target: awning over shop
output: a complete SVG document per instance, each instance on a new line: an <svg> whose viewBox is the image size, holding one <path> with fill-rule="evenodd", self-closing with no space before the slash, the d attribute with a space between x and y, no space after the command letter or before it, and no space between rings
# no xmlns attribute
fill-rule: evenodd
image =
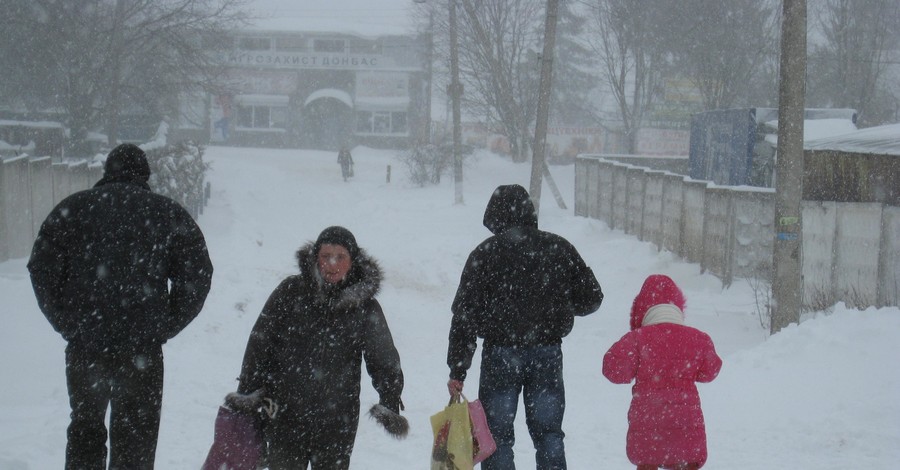
<svg viewBox="0 0 900 470"><path fill-rule="evenodd" d="M342 102L352 109L354 106L353 101L350 95L345 91L330 88L326 89L320 89L310 94L304 102L304 107L316 100L322 98L333 98Z"/></svg>

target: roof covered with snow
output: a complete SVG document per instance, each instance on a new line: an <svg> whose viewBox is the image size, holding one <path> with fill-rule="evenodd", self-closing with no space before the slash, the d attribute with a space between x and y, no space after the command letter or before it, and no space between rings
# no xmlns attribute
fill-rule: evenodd
<svg viewBox="0 0 900 470"><path fill-rule="evenodd" d="M900 123L891 124L862 129L855 131L806 141L804 147L808 150L834 150L855 153L868 153L900 156Z"/></svg>

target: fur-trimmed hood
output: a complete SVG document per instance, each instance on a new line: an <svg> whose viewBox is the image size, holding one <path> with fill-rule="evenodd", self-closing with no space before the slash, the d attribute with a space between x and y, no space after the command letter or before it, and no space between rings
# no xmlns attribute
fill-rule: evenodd
<svg viewBox="0 0 900 470"><path fill-rule="evenodd" d="M297 250L296 256L303 281L315 294L315 298L323 304L328 304L336 310L343 311L359 308L367 301L375 297L380 291L381 283L383 279L383 272L377 261L368 255L366 251L360 248L352 263L351 268L344 280L334 285L327 283L321 275L317 267L317 256L314 242L309 242Z"/></svg>

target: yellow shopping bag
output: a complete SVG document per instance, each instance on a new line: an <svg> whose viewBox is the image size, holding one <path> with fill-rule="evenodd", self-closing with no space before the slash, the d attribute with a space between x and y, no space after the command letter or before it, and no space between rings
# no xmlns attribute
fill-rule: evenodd
<svg viewBox="0 0 900 470"><path fill-rule="evenodd" d="M472 470L474 466L473 461L473 449L472 430L467 401L458 397L451 399L447 407L430 418L434 436L434 442L431 460L431 470Z"/></svg>

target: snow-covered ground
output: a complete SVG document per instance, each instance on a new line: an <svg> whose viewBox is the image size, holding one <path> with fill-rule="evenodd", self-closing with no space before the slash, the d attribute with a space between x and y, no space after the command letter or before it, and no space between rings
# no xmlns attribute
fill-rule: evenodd
<svg viewBox="0 0 900 470"><path fill-rule="evenodd" d="M426 469L432 440L428 417L446 405L446 351L450 304L467 254L490 233L481 224L485 204L497 184L519 183L528 188L531 167L483 152L465 167L464 205L454 205L453 179L445 177L439 186L419 188L410 185L395 152L355 148L356 178L344 184L333 152L210 147L205 158L211 162L212 199L199 221L206 235L215 268L212 290L201 315L180 335L165 346L166 378L157 469L199 469L212 440L214 417L224 395L234 389L247 336L267 296L282 278L296 271L294 251L329 225L342 224L354 232L361 246L380 261L387 275L380 297L401 355L407 384L403 397L412 429L408 439L396 442L365 417L361 421L351 469ZM573 215L573 167L551 167L569 209L558 208L545 184L540 225L573 241L599 279L607 298L598 313L576 320L574 332L564 341L567 412L564 425L570 469L632 469L625 456L626 415L631 387L611 385L600 374L602 354L627 330L629 305L648 273L667 273L681 285L688 299L687 323L710 333L725 364L717 381L699 386L707 422L710 457L706 469L889 469L900 463L900 354L900 308L849 310L840 305L816 314L770 338L760 324L751 287L740 281L725 291L715 277L599 222ZM0 302L3 321L0 343L0 470L43 470L63 467L68 408L63 361L64 343L47 324L34 299L23 258L0 263ZM517 424L516 460L520 469L534 468L533 452L521 409ZM477 361L465 390L471 399L477 396ZM378 399L368 382L363 386L363 409ZM386 182L387 166L392 166L392 181Z"/></svg>

